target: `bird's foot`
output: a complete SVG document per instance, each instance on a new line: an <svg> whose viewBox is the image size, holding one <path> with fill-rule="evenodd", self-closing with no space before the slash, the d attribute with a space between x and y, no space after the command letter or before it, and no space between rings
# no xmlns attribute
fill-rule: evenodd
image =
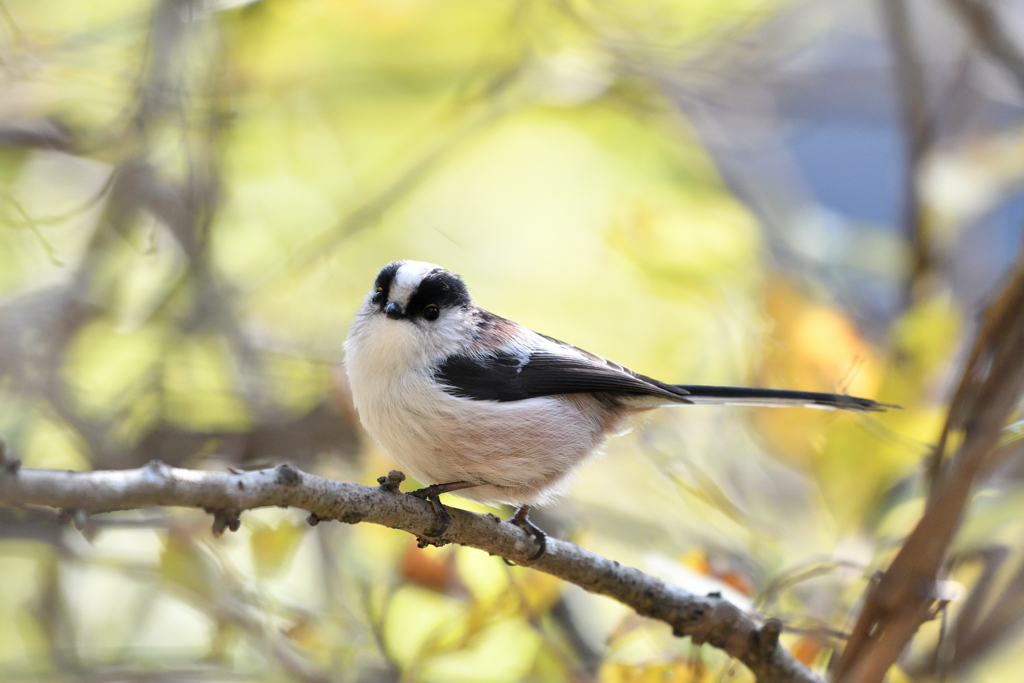
<svg viewBox="0 0 1024 683"><path fill-rule="evenodd" d="M437 521L437 527L423 533L423 535L430 538L438 538L446 532L451 521L451 515L439 499L440 494L452 491L471 487L477 485L469 482L452 482L444 484L436 484L408 493L411 495L429 502L433 508Z"/></svg>
<svg viewBox="0 0 1024 683"><path fill-rule="evenodd" d="M410 492L408 494L425 500L428 500L455 489L457 484L461 484L464 482L459 482L452 484L435 484Z"/></svg>
<svg viewBox="0 0 1024 683"><path fill-rule="evenodd" d="M533 536L536 540L538 545L538 550L528 559L531 561L537 560L546 553L547 534L528 519L529 505L520 506L509 521Z"/></svg>
<svg viewBox="0 0 1024 683"><path fill-rule="evenodd" d="M438 494L427 494L419 495L427 489L422 490L411 492L410 495L427 500L431 505L435 514L437 525L436 527L423 533L424 536L431 538L437 538L441 536L446 532L451 521L451 517L445 506L439 500Z"/></svg>

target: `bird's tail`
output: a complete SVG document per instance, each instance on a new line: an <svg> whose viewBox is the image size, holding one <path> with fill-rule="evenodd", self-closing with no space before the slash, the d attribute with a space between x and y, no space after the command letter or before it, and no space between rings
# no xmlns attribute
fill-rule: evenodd
<svg viewBox="0 0 1024 683"><path fill-rule="evenodd" d="M881 403L868 399L841 394L755 388L691 385L671 385L683 393L681 397L687 402L699 405L739 405L772 407L801 406L813 408L836 409L865 412L877 412L898 406Z"/></svg>

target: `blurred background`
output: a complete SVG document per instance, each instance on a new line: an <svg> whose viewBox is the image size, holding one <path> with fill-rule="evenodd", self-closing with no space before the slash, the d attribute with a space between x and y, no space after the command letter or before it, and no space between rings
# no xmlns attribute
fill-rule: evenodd
<svg viewBox="0 0 1024 683"><path fill-rule="evenodd" d="M720 590L743 607L781 618L792 631L783 640L808 665L822 667L849 626L872 571L883 566L923 508L922 460L938 435L977 316L1017 257L1024 213L1024 5L982 0L643 0L208 0L0 0L0 433L27 468L133 468L155 458L174 465L221 470L289 462L326 476L371 484L395 464L358 426L341 366L347 326L381 265L401 257L435 262L463 275L480 306L667 381L847 392L904 406L885 415L704 407L661 411L581 471L570 496L534 516L550 532L699 592ZM718 681L750 678L744 668L612 602L468 548L416 549L412 536L372 525L306 524L301 510L246 511L240 531L215 539L202 512L158 509L79 520L81 532L41 511L0 510L0 681ZM1013 457L986 483L952 549L961 597L919 633L891 680L1017 681L1024 614L1024 461Z"/></svg>

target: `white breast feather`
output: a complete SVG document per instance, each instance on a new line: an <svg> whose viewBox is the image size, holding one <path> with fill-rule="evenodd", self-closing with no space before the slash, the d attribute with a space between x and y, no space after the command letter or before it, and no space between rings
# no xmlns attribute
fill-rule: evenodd
<svg viewBox="0 0 1024 683"><path fill-rule="evenodd" d="M459 496L484 502L503 502L516 505L542 503L565 492L571 471L600 447L606 431L617 426L624 416L588 396L554 396L507 402L485 401L456 397L442 390L432 377L436 364L453 351L440 348L452 342L451 330L429 340L408 321L390 321L381 315L360 313L346 341L346 364L356 408L367 431L380 443L406 472L424 484L473 481L482 485L457 492ZM529 356L529 348L521 346L524 362Z"/></svg>

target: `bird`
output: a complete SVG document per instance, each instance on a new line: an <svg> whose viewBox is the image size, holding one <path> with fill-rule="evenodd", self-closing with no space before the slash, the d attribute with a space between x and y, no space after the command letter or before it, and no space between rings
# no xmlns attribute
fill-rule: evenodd
<svg viewBox="0 0 1024 683"><path fill-rule="evenodd" d="M438 537L445 533L451 517L438 497L449 492L476 502L511 505L517 509L510 521L532 535L538 548L530 559L539 558L546 550L546 534L528 519L530 507L552 502L568 490L574 471L598 452L607 438L629 431L633 417L657 407L702 404L766 406L799 406L856 411L881 411L893 406L842 394L758 388L670 384L645 376L607 359L537 332L477 306L462 277L438 265L403 259L389 263L380 270L352 322L344 346L345 366L355 408L366 431L410 474L426 487L410 493L431 503L438 525L423 535Z"/></svg>

